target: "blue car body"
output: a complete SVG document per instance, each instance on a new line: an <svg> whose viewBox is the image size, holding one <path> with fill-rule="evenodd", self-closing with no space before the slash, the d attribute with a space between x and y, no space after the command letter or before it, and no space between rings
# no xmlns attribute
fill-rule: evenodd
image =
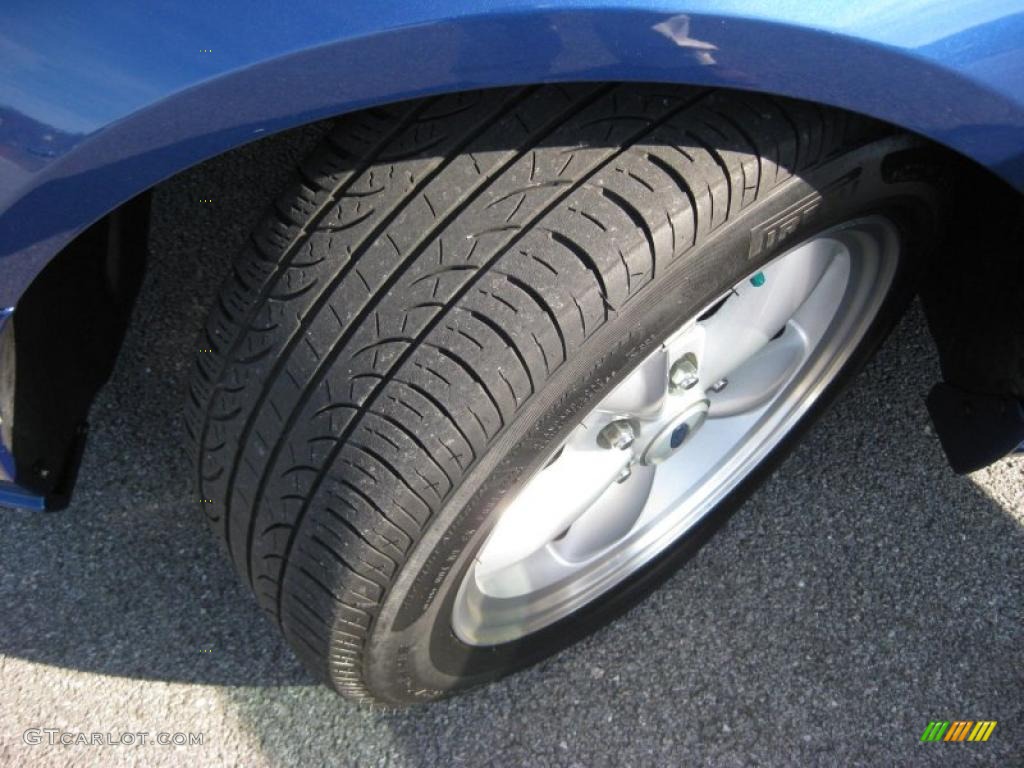
<svg viewBox="0 0 1024 768"><path fill-rule="evenodd" d="M7 1L0 6L0 320L2 324L41 269L85 228L160 180L231 148L293 126L380 103L453 90L554 81L627 80L721 86L805 99L874 116L928 137L991 170L1019 191L1024 191L1024 0L867 0L863 2L776 0L591 0L544 3L533 0L458 0L331 3L227 0L195 6L176 2L111 0L101 3ZM41 507L43 498L19 489L7 447L0 438L0 503Z"/></svg>

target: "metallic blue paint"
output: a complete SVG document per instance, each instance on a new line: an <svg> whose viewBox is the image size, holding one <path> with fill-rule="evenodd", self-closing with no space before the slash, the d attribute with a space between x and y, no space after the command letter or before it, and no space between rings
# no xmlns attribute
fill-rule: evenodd
<svg viewBox="0 0 1024 768"><path fill-rule="evenodd" d="M324 3L307 0L228 0L191 6L176 0L80 2L76 0L6 0L0 9L0 307L14 305L34 276L74 235L124 201L186 167L241 144L295 125L379 103L450 90L551 81L596 80L659 81L740 88L813 100L881 118L936 139L991 169L1024 191L1024 0L817 0L567 0L556 5L535 0L457 0Z"/></svg>
<svg viewBox="0 0 1024 768"><path fill-rule="evenodd" d="M256 3L231 0L188 7L174 1L107 0L103 3L8 1L0 6L0 272L0 305L12 305L41 266L77 232L126 199L183 168L242 143L297 124L373 104L446 90L552 80L625 79L731 86L820 101L880 117L929 136L981 162L1024 190L1024 0L869 0L857 4L835 0L579 0L550 5L531 0L441 0L434 2L355 0L342 4L278 0Z"/></svg>
<svg viewBox="0 0 1024 768"><path fill-rule="evenodd" d="M40 511L44 511L46 507L45 499L22 489L15 485L4 482L0 482L0 507L4 507Z"/></svg>

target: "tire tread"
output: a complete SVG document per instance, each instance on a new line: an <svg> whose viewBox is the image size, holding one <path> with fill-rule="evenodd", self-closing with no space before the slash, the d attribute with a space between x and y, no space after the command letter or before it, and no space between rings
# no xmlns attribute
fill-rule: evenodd
<svg viewBox="0 0 1024 768"><path fill-rule="evenodd" d="M662 269L787 178L815 166L851 144L864 129L833 110L762 96L660 86L576 85L468 92L366 111L340 119L322 145L300 164L295 179L239 254L205 325L191 378L186 414L198 495L236 568L309 668L347 697L373 698L360 676L362 655L378 607L416 543L471 467L560 366L627 303L638 299Z"/></svg>

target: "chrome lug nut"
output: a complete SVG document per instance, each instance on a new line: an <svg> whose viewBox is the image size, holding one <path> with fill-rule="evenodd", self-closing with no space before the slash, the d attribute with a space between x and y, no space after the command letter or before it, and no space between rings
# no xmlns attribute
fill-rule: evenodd
<svg viewBox="0 0 1024 768"><path fill-rule="evenodd" d="M632 445L635 439L635 431L629 420L621 419L607 424L600 432L597 438L598 443L602 448L624 450Z"/></svg>
<svg viewBox="0 0 1024 768"><path fill-rule="evenodd" d="M622 470L616 479L616 483L623 483L630 478L632 471L631 466L625 466Z"/></svg>
<svg viewBox="0 0 1024 768"><path fill-rule="evenodd" d="M687 353L672 364L669 374L669 390L673 393L691 389L699 382L697 359L692 353Z"/></svg>
<svg viewBox="0 0 1024 768"><path fill-rule="evenodd" d="M717 382L710 387L710 391L717 393L725 389L729 382L727 378L722 378Z"/></svg>

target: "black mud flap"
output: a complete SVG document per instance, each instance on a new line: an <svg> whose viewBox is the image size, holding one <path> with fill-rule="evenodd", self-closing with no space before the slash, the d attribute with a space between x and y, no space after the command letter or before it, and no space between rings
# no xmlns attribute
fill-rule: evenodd
<svg viewBox="0 0 1024 768"><path fill-rule="evenodd" d="M1024 405L1014 397L969 393L944 382L934 386L927 398L927 405L941 443L951 466L956 473L963 474L980 469L1001 458L1024 444Z"/></svg>
<svg viewBox="0 0 1024 768"><path fill-rule="evenodd" d="M920 291L931 331L937 345L944 382L935 386L927 397L927 405L941 443L953 469L960 474L977 470L1005 456L1024 442L1024 218L1024 196L978 168L964 167L956 179L949 237L929 265Z"/></svg>

